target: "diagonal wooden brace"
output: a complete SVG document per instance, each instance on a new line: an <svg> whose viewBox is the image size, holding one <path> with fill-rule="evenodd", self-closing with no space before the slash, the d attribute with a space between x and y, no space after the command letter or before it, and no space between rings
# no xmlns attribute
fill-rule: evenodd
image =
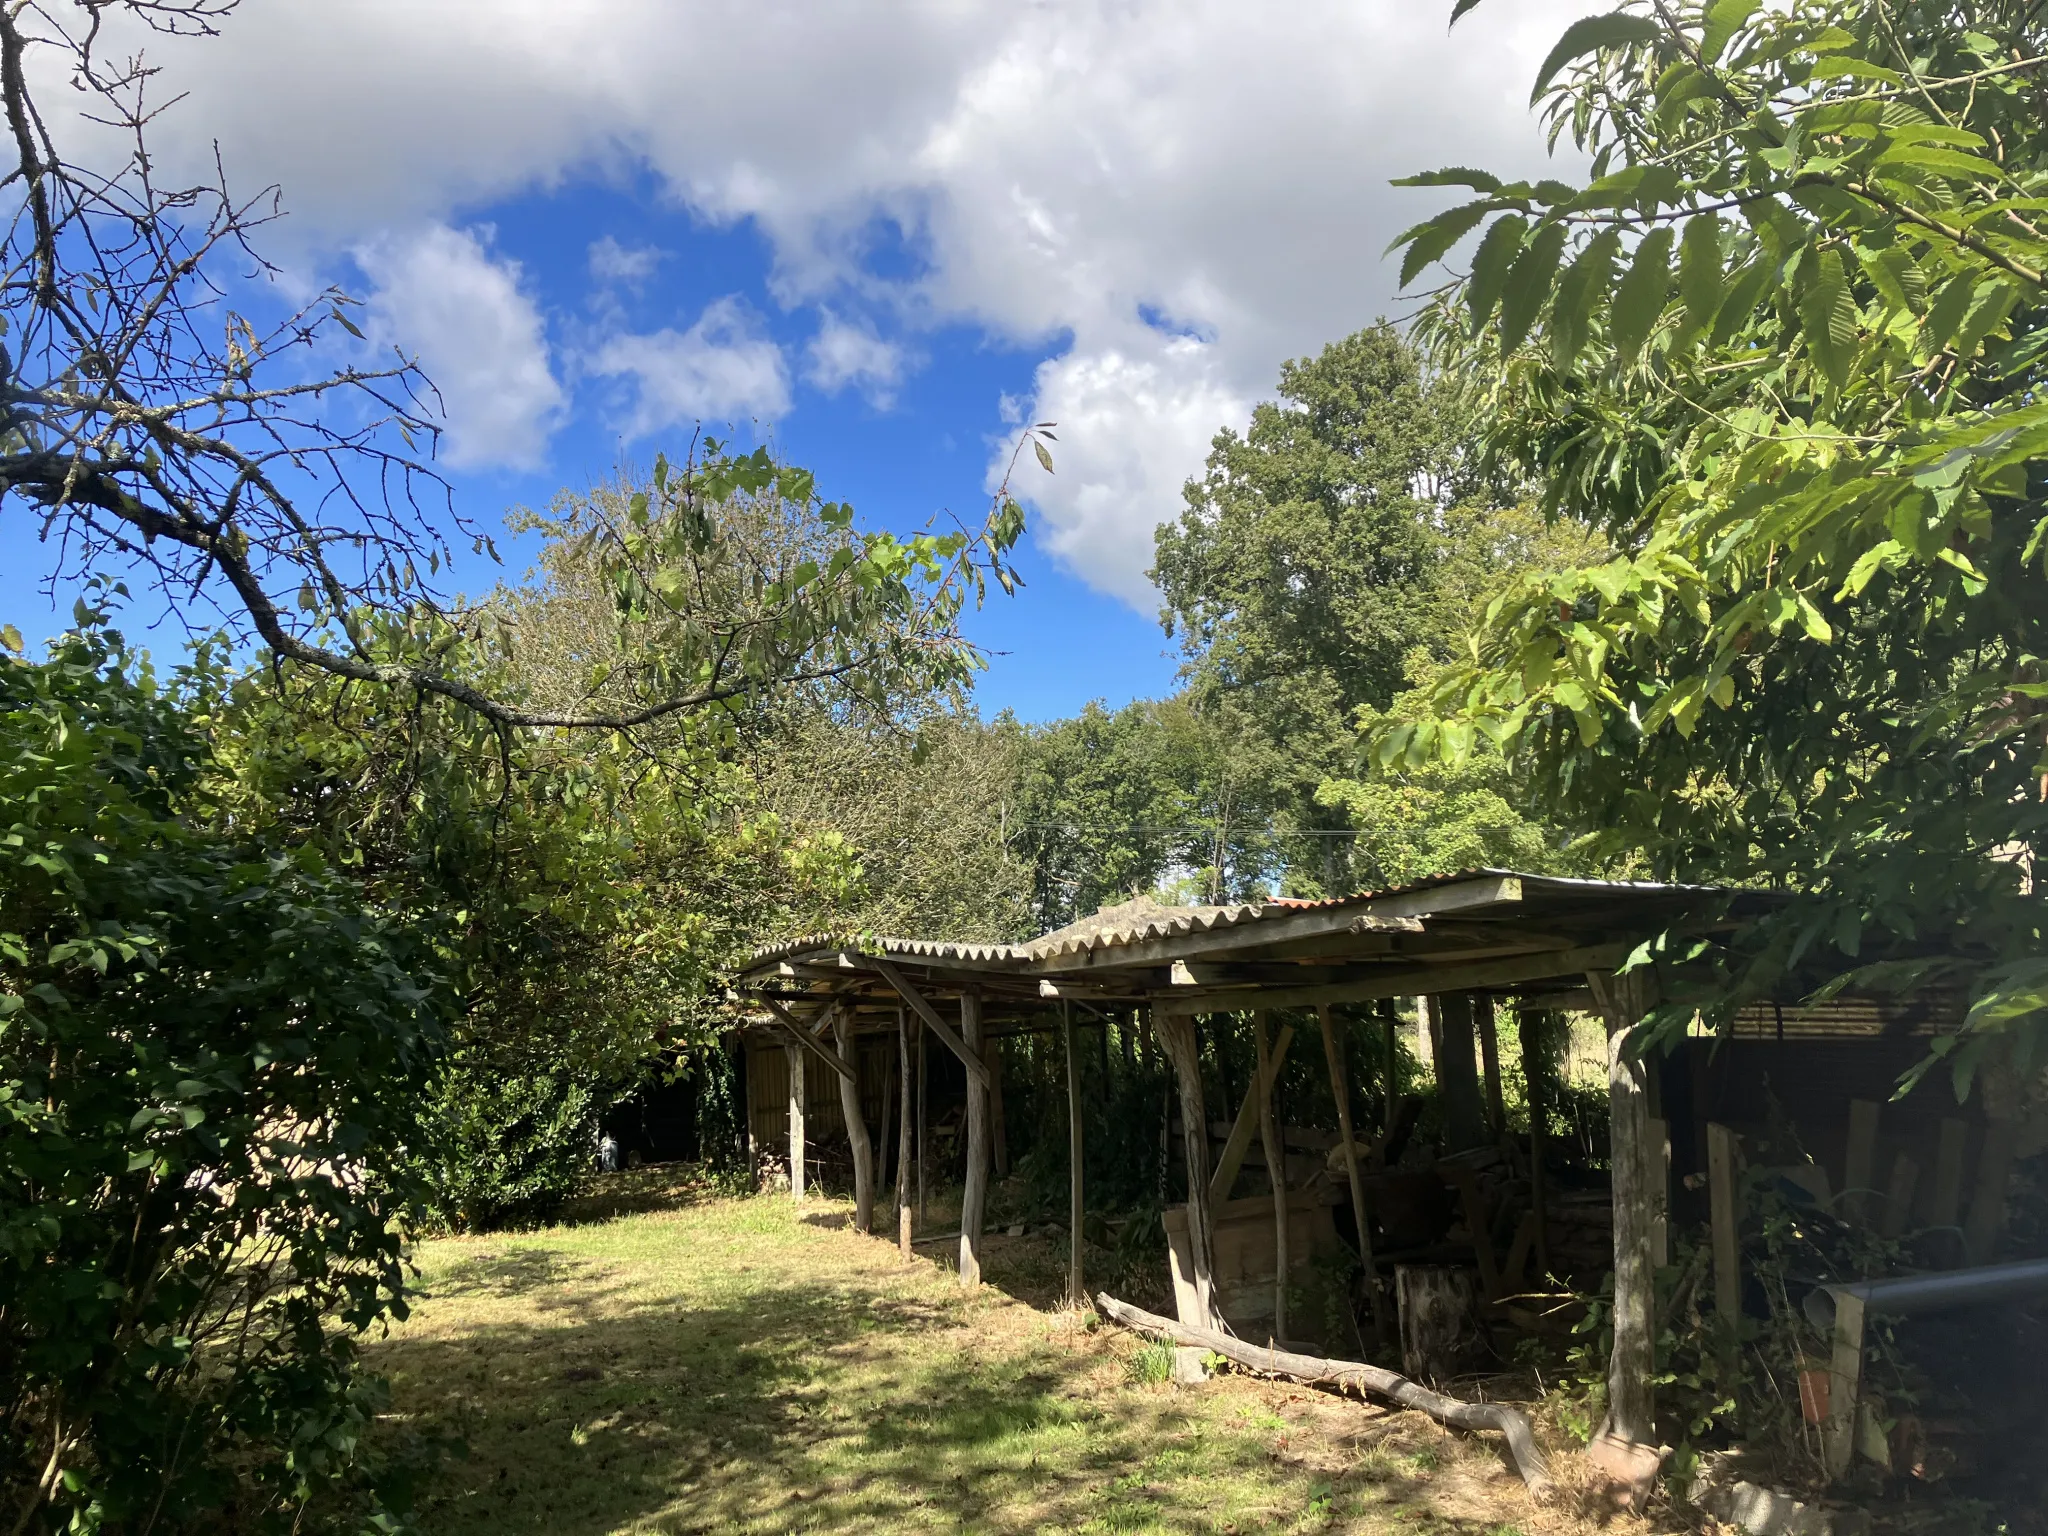
<svg viewBox="0 0 2048 1536"><path fill-rule="evenodd" d="M848 1082L856 1081L853 1069L834 1053L826 1050L817 1038L780 1003L774 999L760 998L762 1002L776 1019L799 1044Z"/></svg>
<svg viewBox="0 0 2048 1536"><path fill-rule="evenodd" d="M969 1076L985 1089L992 1085L987 1067L980 1058L891 962L879 956L861 956L862 962L874 969L923 1020L927 1026L961 1061Z"/></svg>

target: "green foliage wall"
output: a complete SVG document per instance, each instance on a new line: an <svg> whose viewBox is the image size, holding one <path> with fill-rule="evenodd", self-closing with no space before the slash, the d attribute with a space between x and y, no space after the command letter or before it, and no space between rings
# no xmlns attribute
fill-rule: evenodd
<svg viewBox="0 0 2048 1536"><path fill-rule="evenodd" d="M348 1471L375 1394L353 1371L356 1337L403 1306L399 1239L390 1219L408 1187L401 1149L418 1138L413 1103L441 1048L443 1000L432 951L311 848L288 850L232 827L213 830L204 726L103 630L64 639L40 665L0 655L0 1217L0 1518L11 1530L194 1529L235 1503L252 1529L289 1529L307 1498Z"/></svg>

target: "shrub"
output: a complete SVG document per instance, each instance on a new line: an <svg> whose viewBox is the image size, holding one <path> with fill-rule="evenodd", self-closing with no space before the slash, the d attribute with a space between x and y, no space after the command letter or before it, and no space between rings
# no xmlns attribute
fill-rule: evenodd
<svg viewBox="0 0 2048 1536"><path fill-rule="evenodd" d="M555 1217L593 1167L600 1118L612 1095L576 1074L572 1063L559 1063L559 1070L502 1073L488 1060L465 1054L450 1062L433 1084L422 1111L424 1156L418 1161L418 1185L425 1199L414 1215L424 1225L468 1232L533 1225Z"/></svg>
<svg viewBox="0 0 2048 1536"><path fill-rule="evenodd" d="M396 1150L414 1130L409 1100L437 1053L441 1025L413 943L309 852L282 858L245 839L199 828L188 807L207 754L196 724L102 631L70 636L40 665L0 654L0 1528L23 1531L290 1528L316 1490L349 1474L377 1386L356 1372L355 1337L404 1308L401 1252L388 1215L400 1193Z"/></svg>

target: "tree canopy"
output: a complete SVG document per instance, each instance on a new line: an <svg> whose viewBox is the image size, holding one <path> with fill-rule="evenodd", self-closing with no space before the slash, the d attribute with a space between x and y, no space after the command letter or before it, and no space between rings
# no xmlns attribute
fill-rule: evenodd
<svg viewBox="0 0 2048 1536"><path fill-rule="evenodd" d="M1472 381L1482 448L1496 469L1542 484L1549 508L1602 527L1617 557L1523 577L1492 603L1473 652L1440 682L1435 716L1384 731L1382 762L1456 759L1483 739L1500 743L1562 816L1665 873L1797 886L1813 897L1731 956L1706 1002L1723 1009L1803 966L1840 984L1885 985L1942 976L1971 988L1973 1033L1954 1052L1959 1081L1991 1039L2048 1005L2033 862L2048 809L2048 763L2039 716L2048 592L2044 587L2042 341L2048 241L2039 224L2048 145L2040 82L2048 47L2037 7L1982 0L1956 4L1718 3L1633 5L1573 24L1544 65L1535 96L1591 162L1586 181L1511 182L1459 168L1413 178L1478 194L1403 235L1405 281L1479 231L1469 270L1441 289L1428 327L1438 365ZM1858 964L1865 941L1882 935L1906 961L1882 970Z"/></svg>

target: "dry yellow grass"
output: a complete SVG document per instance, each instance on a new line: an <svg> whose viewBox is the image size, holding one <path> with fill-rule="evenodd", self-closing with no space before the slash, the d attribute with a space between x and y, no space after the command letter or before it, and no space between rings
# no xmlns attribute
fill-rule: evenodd
<svg viewBox="0 0 2048 1536"><path fill-rule="evenodd" d="M1532 1505L1492 1444L1452 1437L1429 1421L1234 1375L1187 1391L1138 1379L1139 1340L1006 1295L1004 1273L1048 1270L1044 1250L997 1239L988 1266L995 1283L966 1296L939 1262L899 1263L893 1245L852 1234L838 1202L718 1198L656 1169L619 1179L613 1204L640 1209L529 1234L425 1242L416 1255L427 1293L410 1321L371 1348L371 1362L393 1380L395 1416L429 1432L460 1434L470 1451L440 1472L419 1523L434 1536L485 1533L980 1531L1360 1531L1545 1536L1581 1526L1575 1515Z"/></svg>

